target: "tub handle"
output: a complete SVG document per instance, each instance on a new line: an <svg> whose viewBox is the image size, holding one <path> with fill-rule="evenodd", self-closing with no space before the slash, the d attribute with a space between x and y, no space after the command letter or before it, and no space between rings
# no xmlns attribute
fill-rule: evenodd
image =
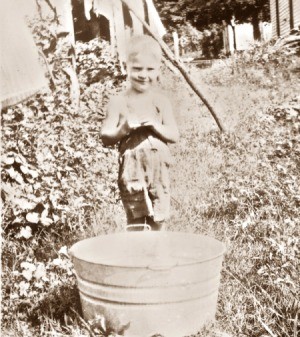
<svg viewBox="0 0 300 337"><path fill-rule="evenodd" d="M126 229L127 232L130 228L139 228L143 227L144 229L144 231L151 231L151 226L147 224L135 224L131 225L126 225L125 229Z"/></svg>
<svg viewBox="0 0 300 337"><path fill-rule="evenodd" d="M69 256L71 261L73 262L74 256L75 256L73 251L72 246L68 251Z"/></svg>

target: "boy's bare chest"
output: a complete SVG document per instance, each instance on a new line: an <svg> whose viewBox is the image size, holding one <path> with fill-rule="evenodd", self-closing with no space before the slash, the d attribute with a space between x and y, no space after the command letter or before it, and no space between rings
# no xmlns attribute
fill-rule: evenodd
<svg viewBox="0 0 300 337"><path fill-rule="evenodd" d="M126 106L126 115L129 120L134 122L138 122L140 123L148 121L158 121L159 119L159 112L155 104L152 99L134 99L136 100L131 99L133 100L128 100Z"/></svg>

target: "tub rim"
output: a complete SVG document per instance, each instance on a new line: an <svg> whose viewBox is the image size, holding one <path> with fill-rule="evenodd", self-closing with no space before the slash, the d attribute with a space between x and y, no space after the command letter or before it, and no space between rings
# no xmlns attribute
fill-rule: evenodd
<svg viewBox="0 0 300 337"><path fill-rule="evenodd" d="M223 257L226 251L226 247L224 243L213 237L206 235L198 234L194 233L176 232L166 232L144 232L147 233L155 233L155 235L160 235L157 233L173 233L176 235L181 234L179 235L186 234L196 236L204 237L216 242L220 247L221 252L215 255L211 256L207 258L196 261L187 261L180 263L175 263L169 264L167 263L159 265L159 261L155 265L151 264L145 264L127 265L128 262L124 260L124 261L116 263L108 263L93 261L86 259L81 258L76 256L74 251L74 247L85 241L91 240L100 237L119 235L120 234L135 235L135 233L141 233L139 232L134 232L130 233L126 232L122 233L112 233L103 235L99 235L94 237L84 239L73 244L68 251L73 263L75 259L80 262L99 266L106 267L118 268L131 269L146 269L154 271L163 271L174 268L187 266L205 263L210 261L220 259L218 258Z"/></svg>

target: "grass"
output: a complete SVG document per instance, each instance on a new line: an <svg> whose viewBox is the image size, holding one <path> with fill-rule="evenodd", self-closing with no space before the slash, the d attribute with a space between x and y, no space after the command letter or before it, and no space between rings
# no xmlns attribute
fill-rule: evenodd
<svg viewBox="0 0 300 337"><path fill-rule="evenodd" d="M211 95L211 100L218 101L220 116L229 132L221 136L216 130L204 107L194 102L183 116L184 123L180 123L182 138L174 150L176 164L173 169L173 192L174 202L173 213L170 229L175 230L190 231L210 235L218 238L226 243L227 249L223 269L218 310L218 327L232 336L296 336L299 328L299 304L298 299L299 282L297 271L299 261L297 257L299 240L299 230L296 225L299 220L299 203L294 199L299 193L299 134L299 100L297 106L298 118L286 123L274 120L273 110L279 104L291 101L299 90L299 81L296 77L284 76L289 79L283 80L281 72L266 86L267 77L249 78L250 71L255 75L255 66L243 68L233 75L230 68L216 69L200 72L200 86ZM285 144L289 141L293 143L291 151L280 153L276 152L276 144ZM284 180L287 176L293 177L291 184L287 189ZM208 336L213 335L215 329L210 329ZM205 87L211 85L210 91Z"/></svg>
<svg viewBox="0 0 300 337"><path fill-rule="evenodd" d="M299 264L299 200L299 115L290 118L291 107L300 103L291 101L300 90L299 78L291 71L299 66L299 59L295 57L294 61L274 70L272 64L258 67L255 63L246 64L239 59L234 68L230 65L202 70L191 69L191 73L208 98L217 105L220 117L228 131L223 135L219 132L211 116L203 105L178 77L165 70L162 86L170 93L181 134L181 140L171 148L176 165L172 165L172 216L168 230L193 232L213 236L226 243L227 250L223 266L216 322L200 330L197 337L286 336L296 337L299 329L299 278L297 273ZM67 226L55 226L36 231L30 240L18 239L15 231L4 227L2 251L2 335L9 336L100 336L81 316L79 298L72 267L68 258L61 249L80 239L102 233L122 231L125 218L119 201L99 202L96 196L92 207L76 206L79 192L85 191L85 183L95 187L99 181L99 171L94 171L76 181L78 191L70 185L66 197L71 200L72 212ZM117 158L113 149L112 154L102 155L100 163L105 169L100 183L109 185L116 177ZM45 267L46 273L26 280L20 261L26 261L31 265ZM30 285L27 295L20 295L21 283L24 279ZM80 144L83 157L89 157L91 149L85 148ZM277 108L284 103L288 104L288 108ZM78 122L74 116L73 123Z"/></svg>

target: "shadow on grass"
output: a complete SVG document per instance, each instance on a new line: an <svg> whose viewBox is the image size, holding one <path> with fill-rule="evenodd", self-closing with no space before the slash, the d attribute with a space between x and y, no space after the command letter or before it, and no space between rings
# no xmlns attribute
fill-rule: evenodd
<svg viewBox="0 0 300 337"><path fill-rule="evenodd" d="M41 301L31 308L29 318L33 325L38 325L45 317L59 321L64 324L67 316L70 317L74 317L74 311L78 313L82 317L82 313L79 292L76 284L74 283L60 286L54 289Z"/></svg>

